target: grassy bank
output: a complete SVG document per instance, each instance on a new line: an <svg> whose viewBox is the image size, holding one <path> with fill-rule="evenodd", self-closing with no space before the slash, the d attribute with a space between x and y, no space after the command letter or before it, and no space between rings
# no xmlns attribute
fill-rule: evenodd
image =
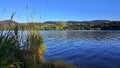
<svg viewBox="0 0 120 68"><path fill-rule="evenodd" d="M24 32L23 30L20 34L18 31L18 29L17 24L13 29L13 30L2 31L1 29L0 34L0 68L74 68L74 66L70 64L66 64L63 62L57 61L59 62L44 62L44 54L46 50L46 46L44 42L43 43L43 39L39 32L36 30L30 30L25 33Z"/></svg>

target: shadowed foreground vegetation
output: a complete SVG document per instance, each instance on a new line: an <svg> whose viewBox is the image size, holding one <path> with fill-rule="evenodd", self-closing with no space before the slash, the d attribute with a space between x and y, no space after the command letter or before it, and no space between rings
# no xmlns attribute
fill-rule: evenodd
<svg viewBox="0 0 120 68"><path fill-rule="evenodd" d="M30 30L26 32L23 31L19 32L18 30L18 26L16 25L13 29L13 30L2 31L1 29L0 34L0 68L76 68L73 65L69 64L65 64L65 63L60 61L56 62L44 62L44 54L46 49L46 45L44 44L43 39L39 32L34 30Z"/></svg>

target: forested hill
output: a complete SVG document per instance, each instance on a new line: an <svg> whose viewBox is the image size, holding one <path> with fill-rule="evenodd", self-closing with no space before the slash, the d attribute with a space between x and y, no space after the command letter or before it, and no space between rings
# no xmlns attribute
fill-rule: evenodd
<svg viewBox="0 0 120 68"><path fill-rule="evenodd" d="M12 25L16 24L20 24L18 25L24 29L28 29L25 27L32 24L34 24L35 28L39 29L40 30L120 30L120 21L114 21L104 20L100 20L86 21L51 21L41 22L43 23L39 22L35 22L23 23L19 23L15 21L11 20L3 20L5 21L0 21L0 25L2 25L6 26L6 29L8 25L12 24Z"/></svg>

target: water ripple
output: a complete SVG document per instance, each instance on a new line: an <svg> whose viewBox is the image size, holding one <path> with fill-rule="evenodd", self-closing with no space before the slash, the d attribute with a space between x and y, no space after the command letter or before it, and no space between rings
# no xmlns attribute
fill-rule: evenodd
<svg viewBox="0 0 120 68"><path fill-rule="evenodd" d="M120 68L120 31L75 31L71 30L73 31L43 31L41 32L44 38L45 42L47 46L47 50L45 55L46 61L51 60L57 60L61 59L65 61L67 63L71 63L76 64L81 68Z"/></svg>

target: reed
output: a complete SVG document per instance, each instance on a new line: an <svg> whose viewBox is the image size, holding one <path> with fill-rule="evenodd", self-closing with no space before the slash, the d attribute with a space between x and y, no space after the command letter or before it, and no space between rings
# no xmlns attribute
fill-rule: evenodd
<svg viewBox="0 0 120 68"><path fill-rule="evenodd" d="M72 65L70 64L65 64L64 62L58 61L57 62L53 61L48 62L44 62L44 54L46 50L46 45L45 45L42 37L38 31L32 30L26 32L28 33L24 33L24 32L20 34L18 30L17 29L17 24L14 29L15 30L1 31L0 32L0 68L76 68Z"/></svg>
<svg viewBox="0 0 120 68"><path fill-rule="evenodd" d="M34 28L34 24L33 23L29 26L27 27L31 28L32 26L32 29L29 29L29 30L25 32L26 31L18 31L19 29L18 24L13 25L9 24L9 29L5 30L6 29L1 29L0 32L0 68L72 68L70 67L74 68L69 64L65 64L63 61L62 64L60 64L56 62L44 62L44 55L46 50L46 46L41 35L39 31ZM16 12L12 13L12 14L10 18L11 22L10 23L12 22L12 18L13 19ZM0 27L2 27L1 25Z"/></svg>

